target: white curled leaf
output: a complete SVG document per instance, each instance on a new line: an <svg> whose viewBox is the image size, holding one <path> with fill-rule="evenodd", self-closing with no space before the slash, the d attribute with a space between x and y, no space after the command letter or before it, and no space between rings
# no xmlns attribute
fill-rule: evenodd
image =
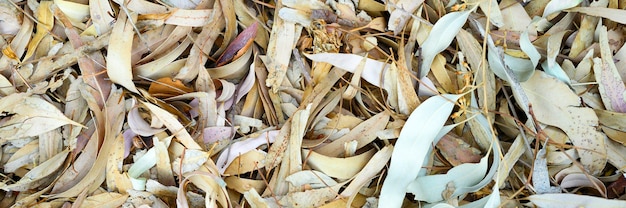
<svg viewBox="0 0 626 208"><path fill-rule="evenodd" d="M528 31L523 31L521 35L520 34L520 38L519 42L521 50L529 57L532 62L533 66L533 69L537 67L538 64L541 57L541 56L537 49L536 48L532 43L529 38Z"/></svg>
<svg viewBox="0 0 626 208"><path fill-rule="evenodd" d="M487 171L488 165L488 157L483 157L479 163L465 163L451 169L445 174L432 175L419 177L409 184L407 191L415 195L415 199L432 203L444 200L442 193L446 190L448 183L452 182L455 187L466 187L471 186L481 181L484 177Z"/></svg>
<svg viewBox="0 0 626 208"><path fill-rule="evenodd" d="M504 54L503 59L504 57L504 62L518 78L521 82L528 80L533 74L535 70L535 67L533 66L533 62L527 59L519 58Z"/></svg>
<svg viewBox="0 0 626 208"><path fill-rule="evenodd" d="M551 35L548 39L547 57L546 61L542 63L542 67L546 73L560 80L569 85L571 85L571 81L565 72L561 67L556 61L556 57L557 57L560 51L561 45L562 40L567 31L561 31Z"/></svg>
<svg viewBox="0 0 626 208"><path fill-rule="evenodd" d="M563 10L571 8L576 6L582 2L582 0L551 0L546 6L542 17L545 18L554 13L559 12Z"/></svg>
<svg viewBox="0 0 626 208"><path fill-rule="evenodd" d="M469 9L468 10L459 12L452 12L445 15L435 23L428 37L425 41L422 48L421 55L421 60L422 60L420 68L419 78L422 78L426 76L430 70L430 67L436 55L448 47L461 28L466 22L469 15L473 10Z"/></svg>
<svg viewBox="0 0 626 208"><path fill-rule="evenodd" d="M138 108L134 107L136 108L131 109L127 117L128 124L131 130L135 133L142 136L151 136L164 130L164 128L153 128L144 120L143 119L140 114Z"/></svg>
<svg viewBox="0 0 626 208"><path fill-rule="evenodd" d="M379 204L383 204L389 207L401 207L406 191L407 185L417 177L423 163L428 155L433 142L439 133L452 110L455 101L462 96L458 95L445 94L445 95L431 97L424 102L414 110L406 122L395 145L388 174L383 184L381 192Z"/></svg>
<svg viewBox="0 0 626 208"><path fill-rule="evenodd" d="M334 66L342 69L351 73L355 73L357 69L360 62L364 59L363 56L355 54L329 53L320 53L316 54L304 54L305 56L313 61L322 62L328 63ZM382 82L383 71L388 71L389 64L383 62L368 58L366 58L365 67L362 72L361 77L370 83L378 87L383 87Z"/></svg>
<svg viewBox="0 0 626 208"><path fill-rule="evenodd" d="M237 156L244 154L255 149L261 145L274 142L277 135L279 131L277 130L265 132L258 136L254 138L249 138L243 141L239 141L234 143L229 147L221 153L216 162L220 174L223 174L226 169L233 161Z"/></svg>

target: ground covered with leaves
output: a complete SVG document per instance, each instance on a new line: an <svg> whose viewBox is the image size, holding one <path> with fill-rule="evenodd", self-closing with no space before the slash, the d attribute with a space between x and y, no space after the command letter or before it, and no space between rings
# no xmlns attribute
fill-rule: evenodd
<svg viewBox="0 0 626 208"><path fill-rule="evenodd" d="M0 179L0 207L452 207L625 207L626 129L626 49L625 43L626 0L387 0L67 0L0 0Z"/></svg>

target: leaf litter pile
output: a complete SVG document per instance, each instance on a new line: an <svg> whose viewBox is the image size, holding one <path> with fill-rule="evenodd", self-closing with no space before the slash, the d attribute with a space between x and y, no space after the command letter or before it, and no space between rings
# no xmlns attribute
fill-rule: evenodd
<svg viewBox="0 0 626 208"><path fill-rule="evenodd" d="M626 42L626 1L622 0L425 0L163 0L53 0L0 0L0 132L1 158L0 207L418 207L625 207L626 131Z"/></svg>

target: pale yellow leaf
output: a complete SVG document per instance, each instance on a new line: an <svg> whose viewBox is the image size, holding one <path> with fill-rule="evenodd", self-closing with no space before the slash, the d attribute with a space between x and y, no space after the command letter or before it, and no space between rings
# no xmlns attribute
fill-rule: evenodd
<svg viewBox="0 0 626 208"><path fill-rule="evenodd" d="M8 119L3 122L0 126L0 141L3 143L12 140L26 137L35 136L68 124L84 127L84 126L69 119L57 108L47 101L38 96L34 96L28 93L16 93L0 99L0 108Z"/></svg>
<svg viewBox="0 0 626 208"><path fill-rule="evenodd" d="M151 103L143 102L143 103L168 129L186 148L199 150L201 148L195 140L191 136L184 127L178 120L174 115Z"/></svg>
<svg viewBox="0 0 626 208"><path fill-rule="evenodd" d="M304 149L302 152L302 157L307 158L306 162L314 169L324 173L329 176L340 179L348 179L356 175L360 171L361 171L366 164L371 159L375 152L373 151L369 151L359 155L351 157L343 158L339 158L326 156L309 150Z"/></svg>
<svg viewBox="0 0 626 208"><path fill-rule="evenodd" d="M133 15L133 19L127 19L126 14L122 12L118 14L118 19L113 28L111 36L106 59L107 73L111 81L124 87L132 92L139 93L132 80L133 76L131 65L131 52L133 43L134 33L132 24L138 15Z"/></svg>
<svg viewBox="0 0 626 208"><path fill-rule="evenodd" d="M64 14L68 17L69 17L73 24L74 23L80 23L87 19L89 15L89 6L83 4L77 3L70 1L58 0L54 0L54 2Z"/></svg>
<svg viewBox="0 0 626 208"><path fill-rule="evenodd" d="M165 21L165 24L184 26L201 27L207 24L210 20L211 15L214 10L210 9L189 10L185 9L175 9Z"/></svg>
<svg viewBox="0 0 626 208"><path fill-rule="evenodd" d="M80 207L88 208L91 207L110 208L114 208L122 206L126 200L126 199L130 196L117 193L103 193L88 197L87 197Z"/></svg>
<svg viewBox="0 0 626 208"><path fill-rule="evenodd" d="M25 191L29 189L36 188L41 185L47 182L49 176L58 170L64 162L69 152L66 150L56 155L45 162L37 166L31 170L23 177L17 182L3 187L0 186L0 189L6 190L17 191Z"/></svg>
<svg viewBox="0 0 626 208"><path fill-rule="evenodd" d="M571 91L567 85L554 78L550 77L541 71L537 71L529 80L521 84L528 97L538 121L550 125L555 126L563 130L569 137L573 144L579 147L583 147L586 149L578 149L583 167L592 174L600 174L606 163L606 153L605 136L595 129L598 125L598 118L592 108L580 107L579 97Z"/></svg>
<svg viewBox="0 0 626 208"><path fill-rule="evenodd" d="M346 135L334 141L333 142L315 150L317 153L329 156L340 156L343 152L343 148L345 143L352 141L358 142L357 149L361 148L367 145L376 139L376 135L378 131L382 131L386 126L390 118L390 114L386 111L384 111L363 122L353 129Z"/></svg>

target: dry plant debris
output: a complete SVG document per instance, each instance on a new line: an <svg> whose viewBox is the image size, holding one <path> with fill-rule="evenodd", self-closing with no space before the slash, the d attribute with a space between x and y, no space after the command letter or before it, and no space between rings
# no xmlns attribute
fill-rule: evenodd
<svg viewBox="0 0 626 208"><path fill-rule="evenodd" d="M625 0L214 0L0 0L0 177L0 207L378 207L626 207L626 89Z"/></svg>

